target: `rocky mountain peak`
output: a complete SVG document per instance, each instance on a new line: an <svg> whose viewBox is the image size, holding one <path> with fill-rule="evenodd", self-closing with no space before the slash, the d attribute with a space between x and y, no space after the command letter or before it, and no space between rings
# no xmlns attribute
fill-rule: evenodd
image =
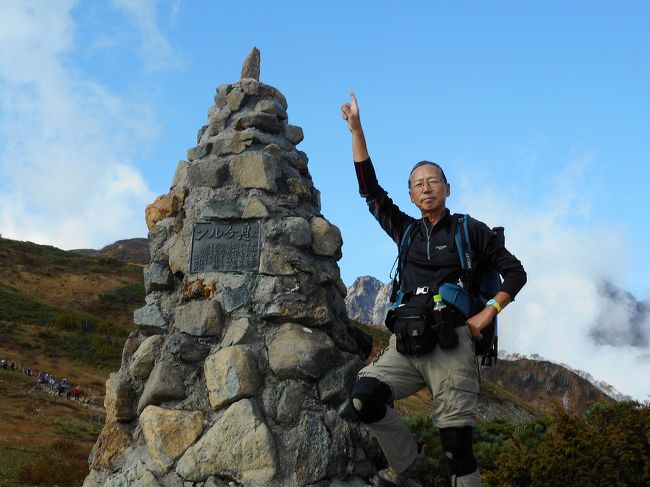
<svg viewBox="0 0 650 487"><path fill-rule="evenodd" d="M385 284L373 277L369 276L361 276L356 279L352 285L347 288L347 294L345 300L348 316L352 319L373 326L377 325L382 326L384 322L389 303L389 299L392 283Z"/></svg>

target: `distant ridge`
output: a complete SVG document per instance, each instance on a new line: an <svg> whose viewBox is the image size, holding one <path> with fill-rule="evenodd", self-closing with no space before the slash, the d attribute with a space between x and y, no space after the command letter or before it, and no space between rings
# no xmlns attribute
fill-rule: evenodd
<svg viewBox="0 0 650 487"><path fill-rule="evenodd" d="M612 399L619 401L629 401L634 398L619 391L613 386L603 381L596 380L590 373L579 369L575 369L564 363L556 363L537 354L525 355L514 353L509 353L505 351L500 351L499 356L499 360L512 361L510 362L525 359L540 362L548 362L562 367L576 374L590 383L597 388L603 393Z"/></svg>
<svg viewBox="0 0 650 487"><path fill-rule="evenodd" d="M566 366L548 361L536 355L526 358L512 354L499 361L497 367L483 367L480 376L542 411L547 411L559 402L566 410L575 411L584 411L591 402L597 401L611 403L621 399L611 397L598 386L593 379L587 379L577 372Z"/></svg>
<svg viewBox="0 0 650 487"><path fill-rule="evenodd" d="M110 257L124 262L142 265L146 265L150 262L149 245L147 238L132 238L117 241L104 247L100 250L90 249L76 249L71 251L92 256L97 256Z"/></svg>

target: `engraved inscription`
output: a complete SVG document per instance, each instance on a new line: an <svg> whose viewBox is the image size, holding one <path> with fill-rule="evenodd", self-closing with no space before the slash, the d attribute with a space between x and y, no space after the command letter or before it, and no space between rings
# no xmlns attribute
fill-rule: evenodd
<svg viewBox="0 0 650 487"><path fill-rule="evenodd" d="M206 223L194 223L190 267L190 273L217 271L242 271L257 270L259 263L261 242L260 241L260 231L261 225L260 221L242 220L219 220Z"/></svg>

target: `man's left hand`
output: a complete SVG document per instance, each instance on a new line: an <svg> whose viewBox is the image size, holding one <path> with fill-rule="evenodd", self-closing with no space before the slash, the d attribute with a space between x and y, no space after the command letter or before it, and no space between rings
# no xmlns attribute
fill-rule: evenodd
<svg viewBox="0 0 650 487"><path fill-rule="evenodd" d="M467 324L472 334L473 338L480 339L481 335L481 330L486 327L490 324L497 313L496 309L492 306L487 306L480 312L473 316L467 320Z"/></svg>

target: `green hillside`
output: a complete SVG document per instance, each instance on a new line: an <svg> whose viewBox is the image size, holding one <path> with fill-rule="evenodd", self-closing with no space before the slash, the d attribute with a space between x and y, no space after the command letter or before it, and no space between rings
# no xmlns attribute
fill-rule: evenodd
<svg viewBox="0 0 650 487"><path fill-rule="evenodd" d="M0 239L0 359L7 359L8 369L0 369L0 487L39 485L80 486L88 470L87 457L104 422L103 403L104 385L109 373L119 368L123 344L132 327L132 311L144 304L144 288L142 282L142 267L105 257L94 257L31 243ZM36 375L41 370L50 373L58 380L65 378L87 394L87 402L74 401L58 396L47 387L37 384ZM29 377L22 373L23 367L30 367L33 374ZM9 365L13 362L17 368L13 372Z"/></svg>

